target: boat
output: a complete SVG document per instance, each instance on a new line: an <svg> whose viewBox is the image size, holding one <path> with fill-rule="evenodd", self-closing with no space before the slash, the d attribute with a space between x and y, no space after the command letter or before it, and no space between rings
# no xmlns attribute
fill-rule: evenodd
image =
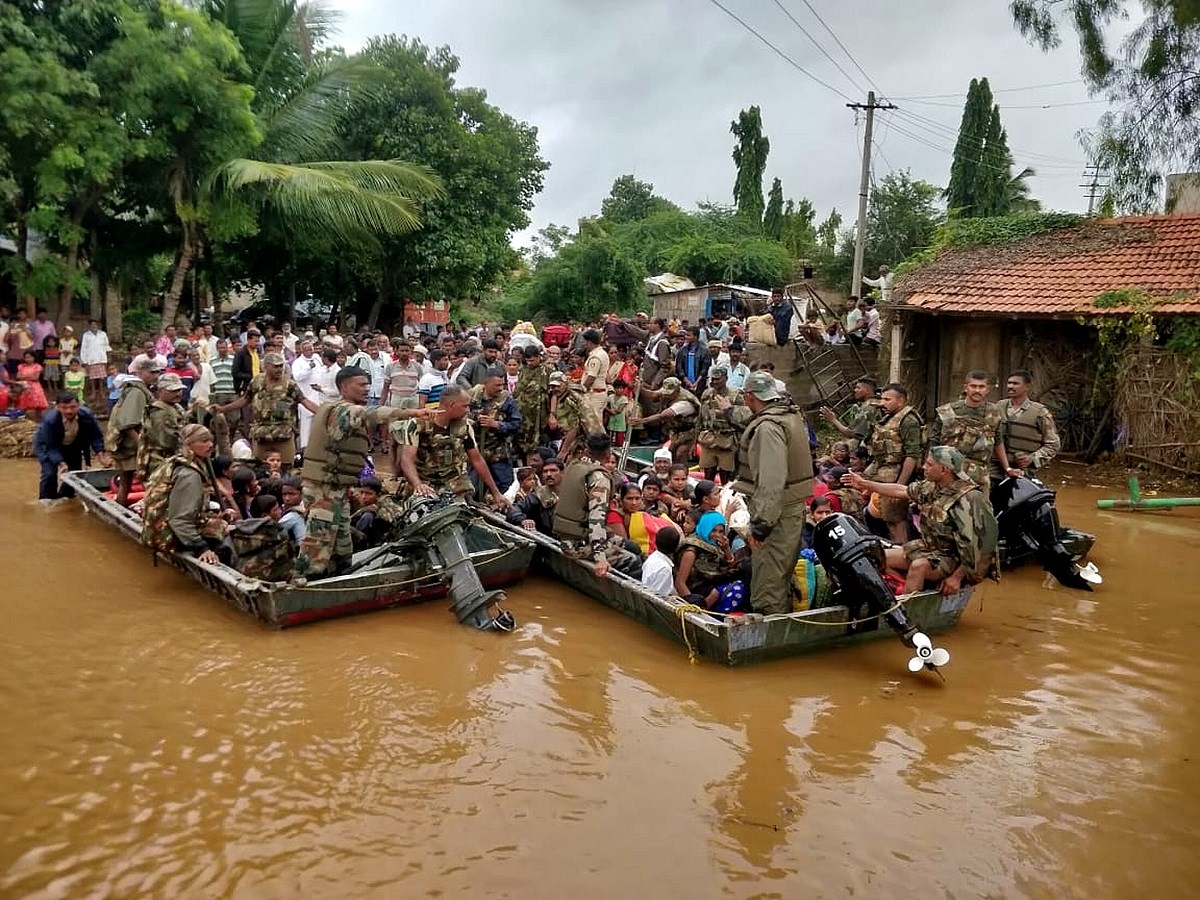
<svg viewBox="0 0 1200 900"><path fill-rule="evenodd" d="M301 585L284 582L265 582L247 577L227 566L206 564L191 556L167 552L158 556L238 609L269 626L283 628L392 607L412 605L448 595L443 569L426 561L424 554L413 555L391 544L355 553L350 573L317 580ZM475 519L464 530L464 541L481 582L490 589L514 584L526 576L538 545L523 532ZM105 496L114 474L112 470L97 469L67 473L62 479L89 513L135 542L140 543L142 517Z"/></svg>
<svg viewBox="0 0 1200 900"><path fill-rule="evenodd" d="M613 570L604 578L596 576L590 563L566 557L557 539L513 525L497 514L486 510L480 514L493 526L528 535L536 544L535 571L544 572L586 596L628 616L661 635L685 646L690 653L729 666L740 666L818 651L882 637L896 638L894 632L881 624L879 616L866 616L859 620L845 604L785 614L764 615L755 613L719 617L676 598L661 598L643 588L639 582ZM937 589L908 595L903 606L909 620L926 633L942 632L956 626L973 593L970 586L952 595L943 597Z"/></svg>

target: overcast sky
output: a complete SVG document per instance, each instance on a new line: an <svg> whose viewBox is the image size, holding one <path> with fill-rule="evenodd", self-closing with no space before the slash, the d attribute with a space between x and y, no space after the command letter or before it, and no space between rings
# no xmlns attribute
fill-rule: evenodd
<svg viewBox="0 0 1200 900"><path fill-rule="evenodd" d="M689 209L699 200L731 203L734 174L730 122L744 106L759 104L771 146L764 190L779 176L786 196L809 196L822 219L835 205L849 222L855 215L863 127L845 99L793 68L709 0L438 0L401 4L391 0L334 0L345 11L339 41L355 50L372 35L403 32L434 46L448 44L461 60L459 83L483 87L495 105L538 128L542 156L552 164L532 215L534 229L552 222L573 226L581 216L596 213L614 178L628 172L654 184L657 192ZM907 168L917 177L945 186L966 87L972 77L987 76L997 97L1018 167L1034 166L1033 192L1048 208L1086 212L1086 193L1079 185L1086 160L1076 134L1095 123L1105 105L1087 102L1072 34L1058 51L1043 55L1014 31L1005 0L808 0L869 76L869 84L801 0L779 1L858 83L857 88L823 56L773 0L719 0L801 66L855 100L865 101L863 90L875 86L902 109L876 117L876 173ZM1031 90L1015 89L1059 82L1068 83Z"/></svg>

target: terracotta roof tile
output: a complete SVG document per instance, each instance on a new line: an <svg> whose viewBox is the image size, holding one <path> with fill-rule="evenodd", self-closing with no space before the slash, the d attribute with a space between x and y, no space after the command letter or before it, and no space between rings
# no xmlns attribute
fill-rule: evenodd
<svg viewBox="0 0 1200 900"><path fill-rule="evenodd" d="M1200 314L1200 213L1166 216L1129 217L1096 221L1036 236L1012 244L949 250L897 281L896 289L901 304L914 310L969 315L1040 316L1070 318L1083 314L1099 315L1123 312L1122 308L1100 309L1092 301L1105 292L1137 288L1156 298L1155 311L1164 314Z"/></svg>

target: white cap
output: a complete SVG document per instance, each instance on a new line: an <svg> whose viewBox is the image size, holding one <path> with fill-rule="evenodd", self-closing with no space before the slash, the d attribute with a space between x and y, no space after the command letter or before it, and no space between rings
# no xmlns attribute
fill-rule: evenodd
<svg viewBox="0 0 1200 900"><path fill-rule="evenodd" d="M673 460L673 456L671 450L664 448L659 448L654 452L653 459L656 460L662 459L669 460Z"/></svg>

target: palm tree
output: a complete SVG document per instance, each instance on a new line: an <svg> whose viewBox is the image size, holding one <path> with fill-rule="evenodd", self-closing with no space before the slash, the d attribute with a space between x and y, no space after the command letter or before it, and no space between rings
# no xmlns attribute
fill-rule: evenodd
<svg viewBox="0 0 1200 900"><path fill-rule="evenodd" d="M179 158L169 178L170 195L183 232L174 273L163 304L163 323L174 322L187 274L207 244L206 227L222 214L249 206L260 222L270 221L284 230L312 229L350 241L369 241L380 235L408 233L420 227L418 202L442 194L441 180L429 168L399 160L346 161L326 158L336 152L337 128L356 97L372 89L377 74L367 59L330 54L317 49L332 30L336 16L323 2L287 0L205 0L203 7L208 16L228 27L240 44L247 69L247 83L253 91L251 106L261 141L244 156L233 156L197 172Z"/></svg>
<svg viewBox="0 0 1200 900"><path fill-rule="evenodd" d="M1042 204L1031 196L1031 188L1027 181L1036 175L1036 171L1030 167L1026 167L1017 174L1009 178L1005 186L1005 199L1006 215L1035 213L1041 211ZM1009 172L1012 167L1012 159L1010 154L1009 161Z"/></svg>

